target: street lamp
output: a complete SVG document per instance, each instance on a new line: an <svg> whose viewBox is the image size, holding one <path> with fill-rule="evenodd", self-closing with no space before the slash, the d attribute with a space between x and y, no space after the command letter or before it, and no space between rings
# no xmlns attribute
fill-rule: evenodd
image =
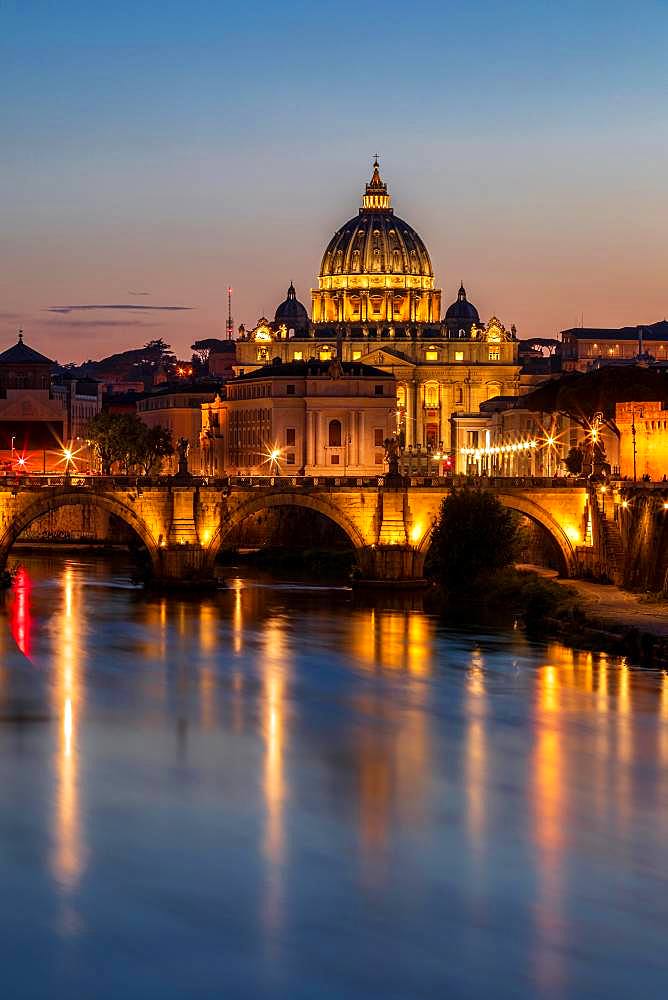
<svg viewBox="0 0 668 1000"><path fill-rule="evenodd" d="M70 466L73 458L73 454L72 450L68 448L63 448L63 457L65 460L65 475L69 477L70 471Z"/></svg>

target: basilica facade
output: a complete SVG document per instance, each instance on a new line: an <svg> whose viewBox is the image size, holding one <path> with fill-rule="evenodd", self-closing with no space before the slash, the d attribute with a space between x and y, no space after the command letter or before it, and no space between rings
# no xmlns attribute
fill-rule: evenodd
<svg viewBox="0 0 668 1000"><path fill-rule="evenodd" d="M237 374L247 373L278 358L284 363L308 360L357 362L390 372L396 379L396 432L403 444L448 451L453 447L452 414L477 412L480 403L493 397L519 394L518 344L513 326L509 330L494 316L483 322L461 284L455 301L441 315L441 292L437 286L429 252L417 232L395 214L376 160L357 215L340 227L329 242L323 255L316 287L311 292L311 318L290 284L286 300L278 306L273 320L262 317L251 331L240 327L236 356Z"/></svg>

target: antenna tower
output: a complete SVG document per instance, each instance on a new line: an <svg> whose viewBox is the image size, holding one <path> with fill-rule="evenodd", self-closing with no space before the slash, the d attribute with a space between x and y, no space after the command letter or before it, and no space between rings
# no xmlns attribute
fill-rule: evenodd
<svg viewBox="0 0 668 1000"><path fill-rule="evenodd" d="M227 291L228 303L228 312L226 326L227 339L232 341L234 328L232 313L232 287L228 287Z"/></svg>

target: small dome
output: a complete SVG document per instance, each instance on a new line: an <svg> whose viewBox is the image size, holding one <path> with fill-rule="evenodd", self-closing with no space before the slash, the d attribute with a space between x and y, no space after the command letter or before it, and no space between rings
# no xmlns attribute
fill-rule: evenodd
<svg viewBox="0 0 668 1000"><path fill-rule="evenodd" d="M445 317L446 322L454 324L461 321L463 324L479 323L480 319L476 307L467 300L466 292L462 282L458 293L457 300L449 306L446 312Z"/></svg>
<svg viewBox="0 0 668 1000"><path fill-rule="evenodd" d="M309 323L308 314L306 309L302 303L296 298L296 291L291 281L287 294L287 298L277 307L275 314L275 323L279 325L284 324L289 329L293 329L297 332L303 332L307 331Z"/></svg>

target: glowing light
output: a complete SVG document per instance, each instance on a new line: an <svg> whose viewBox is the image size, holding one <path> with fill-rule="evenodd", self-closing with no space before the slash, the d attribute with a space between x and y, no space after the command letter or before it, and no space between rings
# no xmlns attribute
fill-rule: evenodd
<svg viewBox="0 0 668 1000"><path fill-rule="evenodd" d="M565 532L567 536L573 543L578 544L580 543L581 536L579 530L573 526L569 526L565 528Z"/></svg>
<svg viewBox="0 0 668 1000"><path fill-rule="evenodd" d="M486 446L481 448L463 447L459 450L462 455L473 455L476 459L483 455L494 455L532 450L538 448L538 441L534 439L530 439L506 444L498 446Z"/></svg>
<svg viewBox="0 0 668 1000"><path fill-rule="evenodd" d="M604 495L607 491L607 487L604 485L603 484L600 488L600 492Z"/></svg>
<svg viewBox="0 0 668 1000"><path fill-rule="evenodd" d="M423 532L421 524L416 524L411 530L410 535L411 540L415 545L420 541Z"/></svg>
<svg viewBox="0 0 668 1000"><path fill-rule="evenodd" d="M68 448L64 448L66 449L63 449L63 458L69 463L73 458L74 453Z"/></svg>
<svg viewBox="0 0 668 1000"><path fill-rule="evenodd" d="M201 540L204 545L208 545L211 538L211 532L208 528L201 533Z"/></svg>
<svg viewBox="0 0 668 1000"><path fill-rule="evenodd" d="M622 508L626 509L629 507L629 503L628 500L622 500L621 504Z"/></svg>
<svg viewBox="0 0 668 1000"><path fill-rule="evenodd" d="M663 509L666 510L668 510L668 502L664 501L663 505Z"/></svg>
<svg viewBox="0 0 668 1000"><path fill-rule="evenodd" d="M26 467L26 458L22 456L20 456L17 460L17 464L22 467Z"/></svg>

